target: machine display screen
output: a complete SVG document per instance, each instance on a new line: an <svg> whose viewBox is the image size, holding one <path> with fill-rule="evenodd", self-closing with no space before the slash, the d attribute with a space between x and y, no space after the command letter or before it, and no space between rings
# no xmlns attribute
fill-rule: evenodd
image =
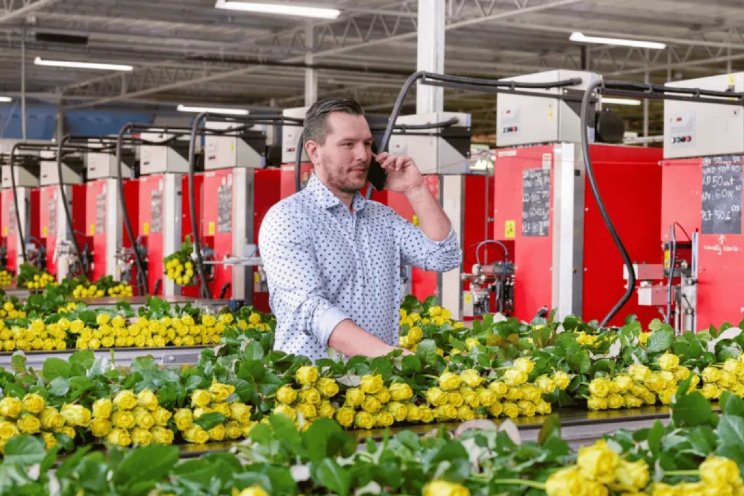
<svg viewBox="0 0 744 496"><path fill-rule="evenodd" d="M726 155L724 156L706 157L702 164L702 201L701 210L703 234L741 234L742 182L742 155Z"/></svg>

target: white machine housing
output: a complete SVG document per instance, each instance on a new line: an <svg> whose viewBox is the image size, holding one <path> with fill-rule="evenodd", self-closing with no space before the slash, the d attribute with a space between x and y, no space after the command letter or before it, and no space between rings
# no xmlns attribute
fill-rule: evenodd
<svg viewBox="0 0 744 496"><path fill-rule="evenodd" d="M514 94L500 93L497 100L497 146L501 147L543 143L563 142L576 143L581 141L580 116L580 102L570 102L553 98L527 96ZM544 89L520 89L520 91L559 95L571 90L576 91L583 91L592 83L601 79L598 74L582 71L560 70L553 70L503 79L503 81L510 81L536 83L548 83L575 78L581 78L581 83L571 87Z"/></svg>
<svg viewBox="0 0 744 496"><path fill-rule="evenodd" d="M205 138L205 159L204 166L205 170L211 170L231 167L250 168L262 168L266 166L266 156L255 149L238 135L219 136L207 134ZM206 122L206 129L229 130L241 125L239 122ZM266 133L266 125L254 125L249 129Z"/></svg>
<svg viewBox="0 0 744 496"><path fill-rule="evenodd" d="M440 135L446 128L434 128L430 129L412 131L413 134L405 134L395 133L391 135L388 150L393 154L410 156L414 160L422 174L464 174L469 172L469 141L465 155L456 148L445 138ZM432 113L401 116L396 119L396 125L422 125L448 121L455 118L458 122L452 126L469 130L471 126L471 114L450 112L436 112Z"/></svg>
<svg viewBox="0 0 744 496"><path fill-rule="evenodd" d="M297 145L303 130L302 125L296 124L285 124L282 125L282 163L295 163L296 157ZM284 109L282 113L283 117L303 119L309 107L300 107L294 108ZM303 149L301 161L306 163L308 159L305 151Z"/></svg>
<svg viewBox="0 0 744 496"><path fill-rule="evenodd" d="M170 146L148 145L143 144L140 148L140 173L143 175L166 173L188 173L189 165L187 155L188 154L189 138L184 136L177 139ZM153 132L144 132L139 135L144 140L148 140L157 142L167 140L173 137L172 134Z"/></svg>
<svg viewBox="0 0 744 496"><path fill-rule="evenodd" d="M88 180L111 178L117 178L117 162L115 153L89 152L85 156L85 160ZM122 159L122 178L128 179L134 177L133 163L135 159L135 153L128 149L124 151ZM91 140L92 145L98 141Z"/></svg>
<svg viewBox="0 0 744 496"><path fill-rule="evenodd" d="M39 184L42 186L59 184L59 174L57 166L56 151L50 150L44 150L40 152L40 173ZM83 172L82 161L79 155L71 155L69 161L63 160L61 164L62 180L62 184L81 184L84 182L83 177Z"/></svg>
<svg viewBox="0 0 744 496"><path fill-rule="evenodd" d="M740 153L744 152L744 109L738 105L725 105L669 100L664 100L664 158L692 157ZM740 92L744 92L744 72L733 73L665 83L669 87L698 88L707 90Z"/></svg>

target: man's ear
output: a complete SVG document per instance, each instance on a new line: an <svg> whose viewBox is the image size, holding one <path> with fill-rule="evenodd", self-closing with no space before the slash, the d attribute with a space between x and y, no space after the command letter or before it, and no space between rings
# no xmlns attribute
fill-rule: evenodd
<svg viewBox="0 0 744 496"><path fill-rule="evenodd" d="M305 150L309 159L314 165L318 163L319 147L318 143L313 140L309 140L304 143Z"/></svg>

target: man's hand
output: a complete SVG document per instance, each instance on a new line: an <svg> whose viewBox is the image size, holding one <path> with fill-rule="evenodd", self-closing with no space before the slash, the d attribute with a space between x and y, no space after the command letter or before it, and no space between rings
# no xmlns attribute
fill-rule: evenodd
<svg viewBox="0 0 744 496"><path fill-rule="evenodd" d="M384 187L390 191L406 194L424 186L423 178L412 158L405 156L399 156L393 155L387 152L377 154L376 159L387 173L387 180Z"/></svg>

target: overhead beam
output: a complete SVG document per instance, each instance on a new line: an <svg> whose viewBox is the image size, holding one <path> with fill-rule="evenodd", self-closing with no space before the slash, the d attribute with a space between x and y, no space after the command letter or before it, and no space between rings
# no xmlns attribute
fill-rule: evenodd
<svg viewBox="0 0 744 496"><path fill-rule="evenodd" d="M61 0L2 0L3 10L0 14L0 23L5 23L27 15L39 9L48 7L60 1Z"/></svg>

